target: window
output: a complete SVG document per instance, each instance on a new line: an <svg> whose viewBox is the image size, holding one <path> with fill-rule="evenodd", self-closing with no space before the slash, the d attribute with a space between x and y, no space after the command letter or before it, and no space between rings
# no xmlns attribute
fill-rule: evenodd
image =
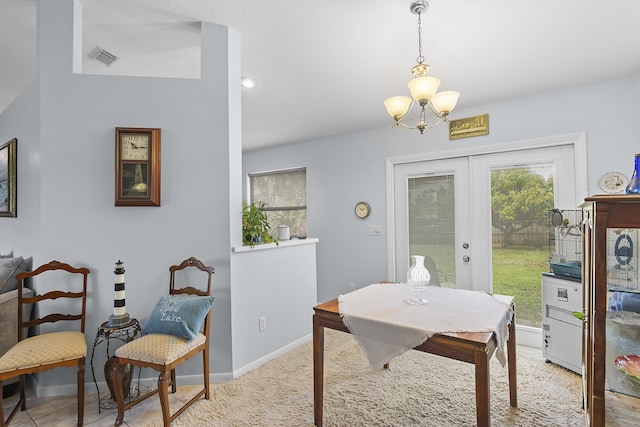
<svg viewBox="0 0 640 427"><path fill-rule="evenodd" d="M289 226L291 236L307 236L306 175L306 167L300 168L249 174L249 186L250 202L264 202L267 215L269 222L272 226L285 225Z"/></svg>

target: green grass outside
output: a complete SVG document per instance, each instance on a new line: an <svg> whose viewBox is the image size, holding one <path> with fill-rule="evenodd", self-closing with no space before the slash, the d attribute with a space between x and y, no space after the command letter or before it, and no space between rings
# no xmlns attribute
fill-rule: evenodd
<svg viewBox="0 0 640 427"><path fill-rule="evenodd" d="M493 293L513 296L517 309L517 324L541 328L542 312L541 273L549 271L547 260L550 251L546 248L539 249L525 248L493 248ZM449 281L455 284L453 247L443 247L439 245L424 245L412 244L410 254L428 255L433 258L439 271L446 274ZM442 274L439 280L444 281Z"/></svg>
<svg viewBox="0 0 640 427"><path fill-rule="evenodd" d="M493 248L493 293L514 296L516 307L517 324L537 327L541 327L542 313L541 273L549 271L549 267L547 262L549 251L545 249L527 249Z"/></svg>

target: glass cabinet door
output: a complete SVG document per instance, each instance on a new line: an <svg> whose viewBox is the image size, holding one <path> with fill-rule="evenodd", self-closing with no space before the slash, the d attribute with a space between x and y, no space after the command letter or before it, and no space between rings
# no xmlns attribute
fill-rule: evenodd
<svg viewBox="0 0 640 427"><path fill-rule="evenodd" d="M636 228L607 228L606 235L607 306L606 329L606 386L608 390L633 396L640 397L640 287L638 281L639 262L638 249L640 230Z"/></svg>
<svg viewBox="0 0 640 427"><path fill-rule="evenodd" d="M640 425L640 371L640 286L639 282L640 208L640 196L623 194L589 196L581 206L586 214L583 230L583 268L584 300L583 382L586 426L618 425L618 421L624 420L623 425Z"/></svg>

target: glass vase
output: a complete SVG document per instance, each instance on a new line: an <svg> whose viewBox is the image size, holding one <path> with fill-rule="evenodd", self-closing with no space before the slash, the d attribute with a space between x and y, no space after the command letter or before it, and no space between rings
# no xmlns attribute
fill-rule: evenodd
<svg viewBox="0 0 640 427"><path fill-rule="evenodd" d="M422 298L421 296L430 282L430 273L424 265L425 256L417 255L410 256L411 264L407 274L407 283L411 288L415 295L415 297L409 299L408 302L414 305L419 305L428 304L427 300Z"/></svg>
<svg viewBox="0 0 640 427"><path fill-rule="evenodd" d="M640 154L636 154L635 157L634 167L634 171L632 176L625 190L626 194L640 194Z"/></svg>

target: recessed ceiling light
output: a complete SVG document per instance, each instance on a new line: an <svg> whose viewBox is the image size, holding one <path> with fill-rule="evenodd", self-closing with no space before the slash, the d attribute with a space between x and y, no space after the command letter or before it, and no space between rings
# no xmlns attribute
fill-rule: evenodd
<svg viewBox="0 0 640 427"><path fill-rule="evenodd" d="M241 80L241 85L245 88L251 89L252 88L256 87L256 83L252 78L248 77L242 77Z"/></svg>

